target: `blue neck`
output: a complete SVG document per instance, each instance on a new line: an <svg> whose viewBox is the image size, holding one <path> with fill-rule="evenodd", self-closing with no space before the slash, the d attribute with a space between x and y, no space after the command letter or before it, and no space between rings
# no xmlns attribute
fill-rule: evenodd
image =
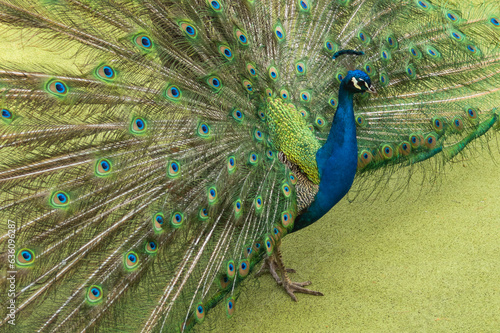
<svg viewBox="0 0 500 333"><path fill-rule="evenodd" d="M334 117L327 141L323 147L318 150L316 157L320 178L319 190L313 202L306 212L298 217L294 224L293 232L301 229L311 224L316 221L324 215L339 201L347 194L353 182L357 167L357 151L356 128L353 109L353 94L345 89L345 85L342 81L339 91L339 105Z"/></svg>

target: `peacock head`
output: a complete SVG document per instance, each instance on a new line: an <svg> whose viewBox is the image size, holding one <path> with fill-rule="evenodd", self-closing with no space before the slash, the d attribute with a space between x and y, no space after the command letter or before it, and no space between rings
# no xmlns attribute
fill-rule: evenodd
<svg viewBox="0 0 500 333"><path fill-rule="evenodd" d="M345 89L352 93L356 93L367 92L372 94L376 94L376 91L372 85L370 77L364 71L358 70L349 71L342 81L342 85L344 85Z"/></svg>

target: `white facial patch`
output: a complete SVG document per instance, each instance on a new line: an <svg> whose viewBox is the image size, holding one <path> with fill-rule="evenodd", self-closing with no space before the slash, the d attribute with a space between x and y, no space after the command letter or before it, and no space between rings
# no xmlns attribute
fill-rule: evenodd
<svg viewBox="0 0 500 333"><path fill-rule="evenodd" d="M367 89L370 89L369 84L368 86L367 82L364 82Z"/></svg>
<svg viewBox="0 0 500 333"><path fill-rule="evenodd" d="M351 81L353 82L354 87L355 87L360 90L362 90L360 86L358 85L358 81L354 76ZM365 83L366 85L366 82Z"/></svg>

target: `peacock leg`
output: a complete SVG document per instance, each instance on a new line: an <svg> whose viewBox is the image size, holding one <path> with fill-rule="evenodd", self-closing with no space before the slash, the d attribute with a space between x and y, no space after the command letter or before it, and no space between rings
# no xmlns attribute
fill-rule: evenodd
<svg viewBox="0 0 500 333"><path fill-rule="evenodd" d="M270 273L273 277L277 283L278 285L282 285L282 282L280 277L276 270L277 266L277 263L274 257L267 257L258 272L255 273L255 277L258 277L266 273ZM286 272L291 273L295 273L297 272L293 269L289 268L285 268Z"/></svg>
<svg viewBox="0 0 500 333"><path fill-rule="evenodd" d="M284 288L293 300L297 302L297 297L293 294L296 292L302 293L319 296L324 296L321 292L310 290L302 287L312 284L310 281L302 282L292 282L287 274L290 270L285 268L279 246L276 246L274 250L273 259L269 260L275 263L278 267L282 274L282 279L279 283L277 279L278 285L283 285ZM272 267L272 264L269 265ZM292 270L291 271L296 272Z"/></svg>
<svg viewBox="0 0 500 333"><path fill-rule="evenodd" d="M259 270L254 276L258 277L265 273L270 273L273 277L279 286L282 283L280 278L277 272L276 271L276 263L273 257L267 257Z"/></svg>

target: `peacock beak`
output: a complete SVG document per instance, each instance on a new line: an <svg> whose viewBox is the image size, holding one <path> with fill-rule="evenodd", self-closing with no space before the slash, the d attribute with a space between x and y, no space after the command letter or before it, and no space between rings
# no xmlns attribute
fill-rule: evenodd
<svg viewBox="0 0 500 333"><path fill-rule="evenodd" d="M367 92L371 94L374 94L376 97L378 94L373 85L370 85L368 88Z"/></svg>

